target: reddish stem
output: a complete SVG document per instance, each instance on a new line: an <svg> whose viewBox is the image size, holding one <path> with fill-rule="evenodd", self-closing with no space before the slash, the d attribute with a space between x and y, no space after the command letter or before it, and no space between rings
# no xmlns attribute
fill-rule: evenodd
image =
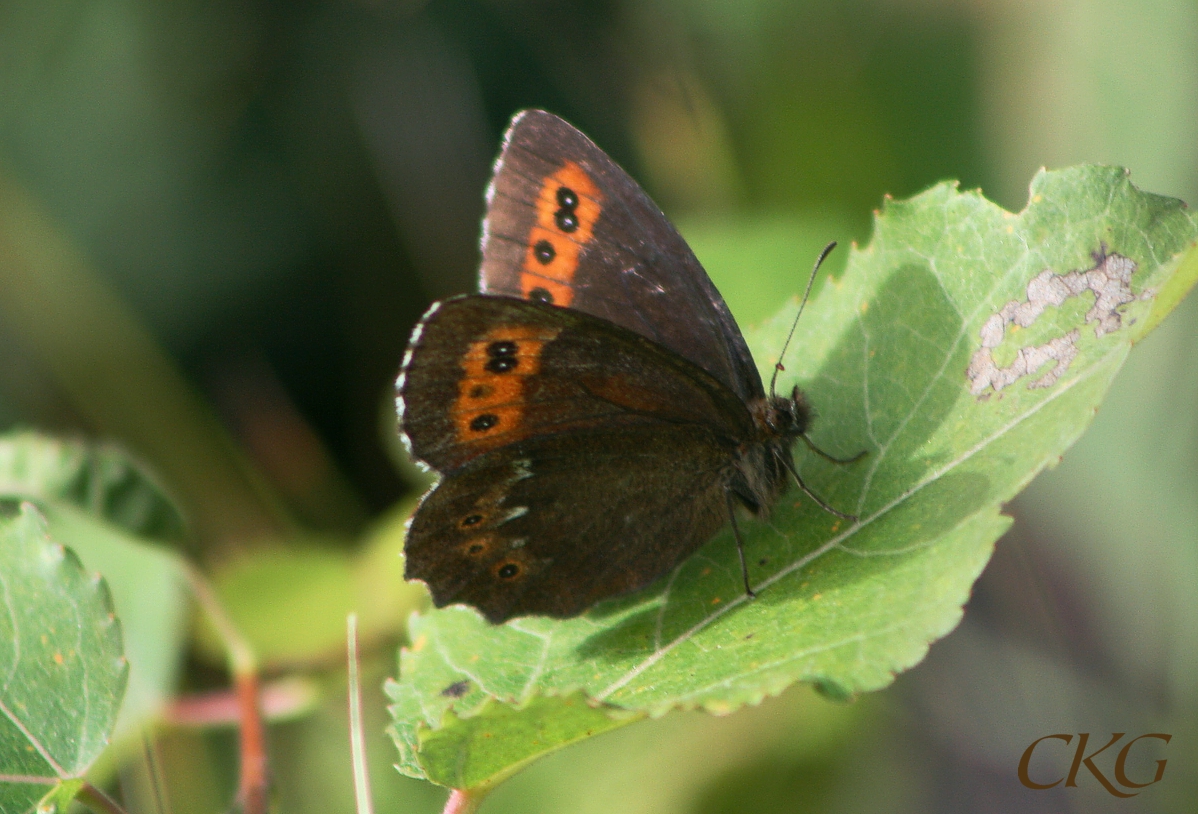
<svg viewBox="0 0 1198 814"><path fill-rule="evenodd" d="M255 672L234 676L241 715L240 735L241 763L238 798L245 814L266 814L269 805L268 778L265 733L259 700L259 687L258 676Z"/></svg>
<svg viewBox="0 0 1198 814"><path fill-rule="evenodd" d="M452 789L442 814L471 814L477 810L483 795L474 794L467 790Z"/></svg>
<svg viewBox="0 0 1198 814"><path fill-rule="evenodd" d="M190 566L186 571L191 589L203 611L221 638L229 653L229 666L237 695L240 724L241 771L237 798L244 814L267 814L269 801L268 776L265 735L261 707L257 663L252 649L233 623L208 582L196 568Z"/></svg>
<svg viewBox="0 0 1198 814"><path fill-rule="evenodd" d="M209 692L186 695L175 698L163 711L163 720L167 725L186 727L206 727L233 726L241 721L241 712L239 698L233 690L218 690ZM314 682L307 679L290 677L263 684L260 689L260 700L263 714L267 721L292 717L313 706L316 700L317 692Z"/></svg>

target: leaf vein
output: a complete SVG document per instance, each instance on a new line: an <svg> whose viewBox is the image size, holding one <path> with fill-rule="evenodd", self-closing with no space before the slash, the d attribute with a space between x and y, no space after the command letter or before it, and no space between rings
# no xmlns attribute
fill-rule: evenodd
<svg viewBox="0 0 1198 814"><path fill-rule="evenodd" d="M1104 367L1097 361L1078 376L1058 385L1052 393L948 463L936 470L873 513L764 581L759 587L760 592L826 553L918 492L968 460L995 441ZM596 694L595 699L602 701L627 685L660 661L673 650L689 640L722 616L747 601L747 597L741 596L720 607L682 633L679 637L655 652Z"/></svg>

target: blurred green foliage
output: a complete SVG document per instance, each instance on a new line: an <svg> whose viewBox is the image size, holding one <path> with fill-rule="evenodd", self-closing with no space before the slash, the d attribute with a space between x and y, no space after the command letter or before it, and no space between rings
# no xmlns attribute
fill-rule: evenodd
<svg viewBox="0 0 1198 814"><path fill-rule="evenodd" d="M212 570L248 568L300 537L352 558L374 516L419 489L396 474L390 387L411 325L431 298L472 289L481 195L504 122L519 107L542 105L572 120L634 173L688 233L716 236L696 251L714 267L738 269L716 280L743 323L763 319L776 299L800 288L814 247L828 239L866 239L871 208L951 176L1018 210L1035 168L1093 161L1127 165L1140 188L1197 201L1198 8L1186 0L1040 0L736 0L544 3L479 0L319 1L13 0L0 5L0 422L114 438L148 461L176 491L197 536L190 554ZM1189 301L1133 354L1091 430L1067 457L1009 508L1017 520L976 589L963 625L881 698L835 708L799 690L729 719L687 715L639 724L546 759L504 786L488 804L496 811L571 811L588 798L620 811L865 810L1189 810L1198 782L1184 737L1198 723L1198 503L1198 373L1193 363L1198 307ZM1025 733L1104 731L1174 731L1166 781L1125 802L1081 785L1031 796L1012 778ZM310 667L329 682L328 702L316 714L272 730L274 772L286 810L350 810L350 785L337 671L325 655ZM231 737L171 731L160 742L175 812L223 806L233 782ZM369 726L379 810L436 811L443 795L393 773L378 692ZM386 673L402 618L376 641L374 688ZM198 655L188 666L184 687L203 688L221 681ZM132 765L114 782L138 801L145 770ZM827 736L800 749L770 727Z"/></svg>

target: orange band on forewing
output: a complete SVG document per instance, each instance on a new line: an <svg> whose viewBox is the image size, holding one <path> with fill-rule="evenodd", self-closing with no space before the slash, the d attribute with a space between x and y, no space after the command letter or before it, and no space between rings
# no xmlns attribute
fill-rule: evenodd
<svg viewBox="0 0 1198 814"><path fill-rule="evenodd" d="M465 374L458 384L458 395L450 411L458 442L486 451L518 440L524 412L525 380L540 371L540 358L544 345L556 338L561 329L518 325L504 326L493 327L482 337L470 343L460 362Z"/></svg>
<svg viewBox="0 0 1198 814"><path fill-rule="evenodd" d="M567 162L562 168L545 178L536 203L537 219L528 236L521 278L521 287L525 297L533 298L537 288L549 295L553 303L562 306L570 305L573 295L572 285L581 253L594 236L594 227L601 213L603 196L590 176L575 162ZM560 227L559 214L564 210L558 196L561 189L569 190L577 199L576 206L564 209L576 219L576 227L568 231ZM549 251L543 251L547 244Z"/></svg>

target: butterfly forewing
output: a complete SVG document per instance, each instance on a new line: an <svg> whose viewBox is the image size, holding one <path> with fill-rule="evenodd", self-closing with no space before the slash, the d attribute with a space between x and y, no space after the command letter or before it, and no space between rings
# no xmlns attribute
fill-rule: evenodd
<svg viewBox="0 0 1198 814"><path fill-rule="evenodd" d="M598 429L613 433L639 425L692 424L706 428L730 450L752 433L751 417L742 403L722 384L684 359L623 328L579 312L512 298L471 295L445 301L430 311L415 332L398 388L403 428L414 455L449 477L474 458L538 437Z"/></svg>
<svg viewBox="0 0 1198 814"><path fill-rule="evenodd" d="M761 380L734 319L689 247L639 185L583 134L553 114L531 109L517 116L510 126L488 195L488 211L484 226L480 290L546 302L596 315L649 338L702 367L744 401L764 394Z"/></svg>

